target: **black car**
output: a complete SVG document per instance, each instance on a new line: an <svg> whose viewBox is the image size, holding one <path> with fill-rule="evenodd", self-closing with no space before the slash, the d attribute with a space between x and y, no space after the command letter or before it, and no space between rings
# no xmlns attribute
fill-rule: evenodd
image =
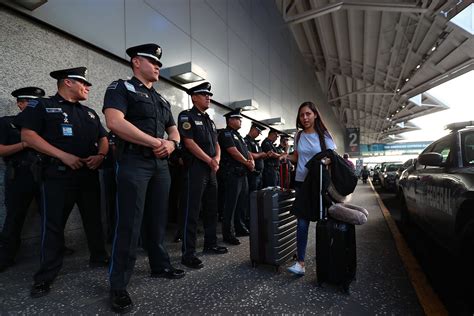
<svg viewBox="0 0 474 316"><path fill-rule="evenodd" d="M395 190L397 171L402 167L402 163L389 163L384 166L383 170L380 175L380 180L382 188L386 190Z"/></svg>
<svg viewBox="0 0 474 316"><path fill-rule="evenodd" d="M450 134L430 144L419 156L413 165L403 172L399 181L400 198L402 203L402 224L412 221L418 225L440 244L456 254L460 255L469 271L471 279L474 274L474 127L464 127L468 125L474 125L474 121L452 124L447 127L453 130Z"/></svg>

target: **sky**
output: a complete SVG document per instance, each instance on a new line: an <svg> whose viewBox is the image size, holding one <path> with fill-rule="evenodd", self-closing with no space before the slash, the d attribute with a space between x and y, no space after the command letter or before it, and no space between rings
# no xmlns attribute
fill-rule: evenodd
<svg viewBox="0 0 474 316"><path fill-rule="evenodd" d="M443 128L450 123L474 120L474 71L469 72L453 79L427 91L431 95L448 106L449 109L442 111L417 118L410 121L422 129L421 130L399 134L405 138L402 142L415 141L434 141L450 132Z"/></svg>

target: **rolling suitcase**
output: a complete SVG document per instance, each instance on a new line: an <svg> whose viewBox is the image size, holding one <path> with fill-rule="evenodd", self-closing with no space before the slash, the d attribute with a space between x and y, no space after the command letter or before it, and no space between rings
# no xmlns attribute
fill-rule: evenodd
<svg viewBox="0 0 474 316"><path fill-rule="evenodd" d="M297 222L296 217L289 213L295 199L295 191L283 189L279 187L269 187L261 190L252 192L250 196L250 256L253 268L258 264L266 264L275 266L277 272L280 265L293 258L296 253L296 228Z"/></svg>
<svg viewBox="0 0 474 316"><path fill-rule="evenodd" d="M316 269L317 281L320 286L324 283L328 283L342 286L345 292L349 294L349 289L351 282L355 279L357 262L355 228L353 224L345 223L331 218L327 218L317 222L316 230Z"/></svg>
<svg viewBox="0 0 474 316"><path fill-rule="evenodd" d="M356 273L357 258L356 253L356 246L355 225L336 220L328 217L327 208L333 203L328 193L320 191L321 198L320 201L320 216L321 220L318 221L316 227L316 272L318 285L320 286L324 283L328 283L342 286L344 291L349 294L349 289L351 282L355 279ZM320 178L320 189L322 186L322 178Z"/></svg>

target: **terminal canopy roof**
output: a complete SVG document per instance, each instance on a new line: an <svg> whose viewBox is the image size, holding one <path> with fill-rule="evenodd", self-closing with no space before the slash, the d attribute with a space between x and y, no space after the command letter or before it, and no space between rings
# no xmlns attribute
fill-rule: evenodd
<svg viewBox="0 0 474 316"><path fill-rule="evenodd" d="M284 20L290 27L302 54L312 68L336 116L345 128L355 127L360 128L361 143L373 143L398 139L395 135L418 128L406 121L414 118L445 109L445 105L425 92L429 89L474 69L474 37L470 32L450 21L457 14L472 4L472 0L281 0L275 0Z"/></svg>

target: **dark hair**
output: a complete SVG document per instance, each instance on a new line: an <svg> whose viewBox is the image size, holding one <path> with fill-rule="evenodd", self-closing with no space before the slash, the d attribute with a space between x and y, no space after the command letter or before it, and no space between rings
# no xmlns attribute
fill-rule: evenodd
<svg viewBox="0 0 474 316"><path fill-rule="evenodd" d="M315 130L318 134L320 136L326 135L333 139L332 135L330 134L321 117L314 103L309 101L305 101L307 102L304 102L299 106L297 114L296 123L297 130L303 129L303 127L301 123L299 118L300 110L304 107L308 107L316 116L316 118L314 122L314 126Z"/></svg>

